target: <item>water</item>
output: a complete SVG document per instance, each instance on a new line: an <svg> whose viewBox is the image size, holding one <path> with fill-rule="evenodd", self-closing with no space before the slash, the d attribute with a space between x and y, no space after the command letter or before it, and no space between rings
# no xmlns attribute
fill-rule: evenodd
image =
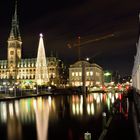
<svg viewBox="0 0 140 140"><path fill-rule="evenodd" d="M79 95L65 95L51 96L32 98L23 99L11 101L4 101L0 102L0 139L3 140L59 140L57 139L64 140L84 140L84 135L87 131L91 133L92 139L98 139L103 127L103 123L102 112L107 112L107 119L113 111L113 105L116 99L121 100L121 94L117 93L112 94L110 93L105 94L99 93L95 93L87 96Z"/></svg>

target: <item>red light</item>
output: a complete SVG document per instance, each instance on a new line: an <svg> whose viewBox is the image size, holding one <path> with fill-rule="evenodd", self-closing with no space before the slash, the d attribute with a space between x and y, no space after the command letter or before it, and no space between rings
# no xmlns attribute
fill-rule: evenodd
<svg viewBox="0 0 140 140"><path fill-rule="evenodd" d="M121 90L122 89L122 85L118 85L118 89Z"/></svg>
<svg viewBox="0 0 140 140"><path fill-rule="evenodd" d="M122 94L119 94L119 99L122 100Z"/></svg>
<svg viewBox="0 0 140 140"><path fill-rule="evenodd" d="M129 88L129 86L126 86L126 90L130 89Z"/></svg>

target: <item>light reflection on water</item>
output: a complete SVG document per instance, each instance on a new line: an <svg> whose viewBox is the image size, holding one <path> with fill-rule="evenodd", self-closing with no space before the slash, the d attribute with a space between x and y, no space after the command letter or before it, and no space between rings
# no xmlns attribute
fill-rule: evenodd
<svg viewBox="0 0 140 140"><path fill-rule="evenodd" d="M82 132L89 127L89 123L92 122L94 126L96 122L101 115L104 110L111 111L112 106L117 98L120 100L122 98L120 93L116 93L114 94L110 93L104 94L98 93L94 93L86 96L80 95L58 96L50 96L34 98L30 98L12 101L0 102L0 126L5 128L0 134L5 136L3 140L7 137L8 140L15 140L30 139L34 135L34 139L41 140L49 140L60 139L59 137L61 134L61 139L71 139L75 139L73 135L75 134L74 129L71 130L68 121L74 122L75 121L80 124L79 126ZM96 128L101 130L101 126L95 126L92 128L94 132ZM77 134L76 140L80 139L82 134ZM67 137L65 133L63 138L62 134L63 134L63 132L67 131ZM65 124L59 124L64 121L62 120L66 120ZM78 127L75 123L73 127ZM102 123L99 122L98 125ZM31 130L27 129L31 128ZM81 133L80 131L77 133ZM121 111L121 104L120 109Z"/></svg>
<svg viewBox="0 0 140 140"><path fill-rule="evenodd" d="M41 97L36 100L34 100L34 109L36 118L36 122L37 136L38 140L47 140L48 129L49 113L49 106L48 108L49 104L49 100L43 100Z"/></svg>

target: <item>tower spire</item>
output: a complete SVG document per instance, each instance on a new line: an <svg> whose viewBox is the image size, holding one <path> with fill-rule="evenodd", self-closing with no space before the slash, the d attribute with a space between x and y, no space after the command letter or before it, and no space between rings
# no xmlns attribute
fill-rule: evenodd
<svg viewBox="0 0 140 140"><path fill-rule="evenodd" d="M15 0L15 9L14 14L12 20L12 25L10 35L10 39L14 39L12 38L16 39L21 40L20 34L18 21L17 14L17 0Z"/></svg>
<svg viewBox="0 0 140 140"><path fill-rule="evenodd" d="M15 8L14 19L17 24L17 0L15 2Z"/></svg>

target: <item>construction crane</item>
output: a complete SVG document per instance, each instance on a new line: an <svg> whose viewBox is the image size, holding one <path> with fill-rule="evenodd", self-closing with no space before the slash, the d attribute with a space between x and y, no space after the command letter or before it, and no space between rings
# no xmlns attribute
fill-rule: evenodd
<svg viewBox="0 0 140 140"><path fill-rule="evenodd" d="M97 38L91 39L81 42L81 38L79 35L75 44L75 42L71 43L69 43L67 44L68 48L70 48L77 47L78 51L78 60L81 60L81 47L88 44L95 42L96 42L110 38L114 37L116 35L112 34L108 34Z"/></svg>

